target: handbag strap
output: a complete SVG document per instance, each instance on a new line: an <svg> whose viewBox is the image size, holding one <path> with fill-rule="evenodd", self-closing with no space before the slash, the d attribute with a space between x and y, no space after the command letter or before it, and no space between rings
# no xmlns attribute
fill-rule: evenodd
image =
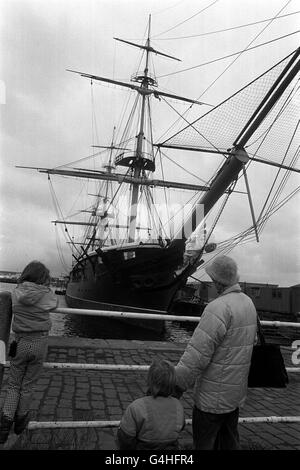
<svg viewBox="0 0 300 470"><path fill-rule="evenodd" d="M263 333L262 328L258 314L257 315L257 332L260 343L260 344L265 345L266 343L266 341Z"/></svg>

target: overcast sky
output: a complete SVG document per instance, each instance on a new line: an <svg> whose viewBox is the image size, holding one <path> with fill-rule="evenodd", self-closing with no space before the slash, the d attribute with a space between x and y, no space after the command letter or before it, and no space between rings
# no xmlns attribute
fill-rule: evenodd
<svg viewBox="0 0 300 470"><path fill-rule="evenodd" d="M203 93L216 77L222 73L233 58L182 73L180 71L238 51L246 47L257 35L253 46L299 30L300 19L297 13L299 3L295 0L159 0L0 0L1 54L1 212L0 269L21 271L31 259L39 259L49 266L53 274L64 273L64 268L57 253L57 230L50 221L57 218L52 199L47 175L28 170L17 169L16 165L39 167L56 167L92 154L92 144L109 144L113 128L119 116L122 89L116 87L98 86L92 99L89 81L66 71L71 69L127 81L137 69L139 62L138 50L114 41L113 37L139 42L144 39L149 13L152 17L153 47L183 60L178 62L155 58L155 68L160 88L178 94L216 104L297 48L299 35L292 35L249 53L244 62L238 62L211 88ZM253 243L236 248L231 254L240 264L241 280L274 283L286 286L299 283L300 263L300 235L299 199L295 198L272 218L262 234L260 244ZM86 190L86 182L81 183L61 178L56 187L57 193L69 213L75 210L73 198L75 191ZM250 181L255 204L261 196L261 187L264 176L261 167ZM234 227L241 215L233 213L224 220L219 232L226 236ZM221 33L201 36L201 34L252 23L258 24ZM169 122L162 120L153 126L157 136L168 127ZM241 202L240 212L248 215L247 226L251 224L250 211L246 202ZM299 186L299 175L293 175L289 182L289 191ZM191 168L199 173L199 160L189 157ZM63 247L65 259L71 265L71 256L67 247ZM277 15L288 15L276 20L263 31L270 19ZM97 105L97 126L92 109L93 99ZM178 155L178 162L186 166L186 155ZM159 103L154 103L154 113Z"/></svg>

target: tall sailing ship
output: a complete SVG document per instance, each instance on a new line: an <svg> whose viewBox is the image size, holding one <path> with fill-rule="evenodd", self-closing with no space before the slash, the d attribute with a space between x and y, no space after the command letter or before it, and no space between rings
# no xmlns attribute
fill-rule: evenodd
<svg viewBox="0 0 300 470"><path fill-rule="evenodd" d="M137 95L122 132L114 127L110 145L95 145L98 152L107 152L106 167L99 169L61 167L57 168L35 168L41 173L84 179L96 182L97 186L92 204L77 214L77 220L57 218L53 223L63 224L72 251L73 263L66 290L66 300L69 307L144 312L171 312L178 291L198 269L204 267L211 257L221 253L227 253L236 245L259 237L267 219L298 192L296 190L280 201L280 195L289 175L298 171L295 166L299 154L297 112L294 99L297 89L296 78L300 68L299 48L216 106L159 90L155 73L151 70L152 54L173 61L178 59L153 48L151 44L151 17L149 17L147 39L144 45L118 38L114 40L141 50L144 61L142 70L135 73L128 82L72 70L68 71L89 79L93 83L100 82L130 90ZM200 167L197 183L188 183L165 178L162 163L167 148L186 154L186 167L180 170L189 172L189 151L219 157L218 164L203 181ZM164 140L155 141L152 126L151 100L164 101L171 99L201 110L202 115L191 121L182 113L180 129ZM249 205L247 216L251 222L249 227L218 243L212 239L215 228L231 198L243 199L243 210ZM268 165L278 169L263 203L260 213L256 215L247 174L250 165L257 165L262 173ZM69 235L69 227L83 228L83 237L75 239ZM174 204L178 190L187 195L184 203ZM78 220L78 215L88 217Z"/></svg>

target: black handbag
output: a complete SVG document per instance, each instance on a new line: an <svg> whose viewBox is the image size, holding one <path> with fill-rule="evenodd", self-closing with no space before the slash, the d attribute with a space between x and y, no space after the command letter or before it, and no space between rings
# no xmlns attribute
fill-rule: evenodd
<svg viewBox="0 0 300 470"><path fill-rule="evenodd" d="M10 345L9 351L8 354L9 357L14 358L16 356L17 348L17 341L14 340Z"/></svg>
<svg viewBox="0 0 300 470"><path fill-rule="evenodd" d="M259 318L257 318L257 330L259 342L260 344L255 345L253 349L250 368L248 378L248 387L284 388L289 381L287 372L285 366L283 357L281 353L279 345L269 344L268 345L263 334Z"/></svg>

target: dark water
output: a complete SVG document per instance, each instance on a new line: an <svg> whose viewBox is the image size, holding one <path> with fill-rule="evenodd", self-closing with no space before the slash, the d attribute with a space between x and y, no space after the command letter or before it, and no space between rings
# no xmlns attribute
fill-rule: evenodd
<svg viewBox="0 0 300 470"><path fill-rule="evenodd" d="M161 334L142 328L138 328L110 318L80 316L78 315L66 315L55 313L51 313L52 327L50 331L50 335L55 336L80 337L106 339L117 339L159 341L165 341L186 343L191 336L197 324L189 322L165 322L165 331ZM0 291L12 291L16 284L2 283L0 282ZM59 302L59 306L63 308L67 307L64 296L58 295Z"/></svg>

